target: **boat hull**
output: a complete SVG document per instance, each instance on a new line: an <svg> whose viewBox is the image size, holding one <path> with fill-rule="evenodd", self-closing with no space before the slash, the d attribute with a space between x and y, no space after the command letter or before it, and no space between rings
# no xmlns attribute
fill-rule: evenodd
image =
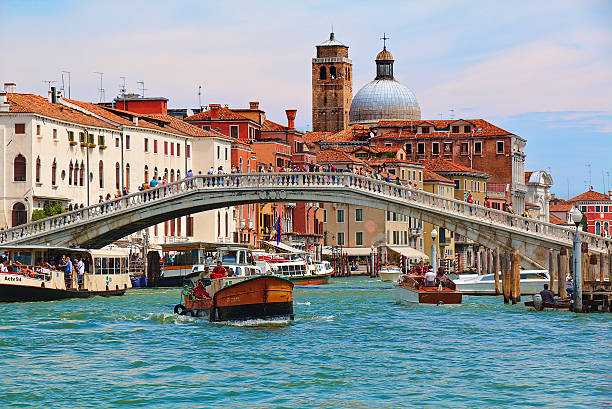
<svg viewBox="0 0 612 409"><path fill-rule="evenodd" d="M403 285L396 285L395 287L398 293L399 301L403 304L432 304L436 305L443 304L461 304L462 300L462 293L458 291L445 288L441 291L436 287L426 287L416 290L411 287Z"/></svg>
<svg viewBox="0 0 612 409"><path fill-rule="evenodd" d="M321 285L328 284L331 276L331 273L327 274L321 275L310 275L290 277L289 280L296 285Z"/></svg>
<svg viewBox="0 0 612 409"><path fill-rule="evenodd" d="M75 298L88 298L96 296L120 296L124 294L126 290L122 289L105 291L67 290L39 287L15 285L0 284L0 302L19 302L42 301L51 301Z"/></svg>
<svg viewBox="0 0 612 409"><path fill-rule="evenodd" d="M460 280L455 280L456 288L464 294L469 295L495 295L495 286L494 282L463 282ZM551 280L543 279L529 279L525 280L521 280L520 285L521 291L521 295L530 295L539 294L543 289L544 284L549 284ZM503 294L503 285L500 279L500 290ZM553 291L557 292L557 281L555 281L555 290Z"/></svg>
<svg viewBox="0 0 612 409"><path fill-rule="evenodd" d="M379 272L380 280L384 282L394 282L398 281L399 278L402 273L400 272L402 271L392 272L381 272L383 271Z"/></svg>

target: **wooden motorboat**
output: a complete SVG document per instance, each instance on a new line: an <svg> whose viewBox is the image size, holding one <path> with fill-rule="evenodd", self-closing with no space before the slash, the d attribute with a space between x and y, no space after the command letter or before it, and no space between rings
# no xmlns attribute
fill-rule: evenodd
<svg viewBox="0 0 612 409"><path fill-rule="evenodd" d="M128 271L128 255L113 250L95 250L42 246L13 245L0 247L0 253L4 254L10 262L3 264L7 271L0 271L0 302L50 301L73 298L87 298L95 296L114 296L123 295L127 289L131 287L130 277ZM73 265L76 269L76 259L84 259L84 273L80 283L75 269L69 272L65 272L65 268L56 267L62 256L66 256L73 260Z"/></svg>
<svg viewBox="0 0 612 409"><path fill-rule="evenodd" d="M379 274L381 281L386 282L396 282L402 274L402 272L400 268L395 266L385 266L380 269Z"/></svg>
<svg viewBox="0 0 612 409"><path fill-rule="evenodd" d="M176 305L174 309L175 314L201 317L205 317L212 321L236 321L254 319L293 319L293 283L286 279L268 275L247 277L243 276L237 277L227 277L210 280L210 285L206 285L204 292L202 286L187 288L182 293L183 304Z"/></svg>
<svg viewBox="0 0 612 409"><path fill-rule="evenodd" d="M274 275L288 279L296 285L319 285L328 284L333 272L333 269L328 270L326 266L312 262L308 264L308 253L303 252L297 253L267 253L259 251L253 252L256 265L266 274Z"/></svg>
<svg viewBox="0 0 612 409"><path fill-rule="evenodd" d="M487 274L483 275L473 274L463 274L454 281L457 287L463 294L474 295L496 295L495 288L494 274ZM530 295L537 294L543 289L543 285L550 283L550 277L548 271L544 270L520 270L520 281L521 295ZM500 277L500 290L503 286ZM558 284L555 280L555 292Z"/></svg>
<svg viewBox="0 0 612 409"><path fill-rule="evenodd" d="M409 303L432 304L438 305L447 304L460 304L462 300L462 293L456 289L452 280L446 278L435 286L431 287L425 286L425 280L423 275L403 275L398 282L394 283L396 289L401 303Z"/></svg>

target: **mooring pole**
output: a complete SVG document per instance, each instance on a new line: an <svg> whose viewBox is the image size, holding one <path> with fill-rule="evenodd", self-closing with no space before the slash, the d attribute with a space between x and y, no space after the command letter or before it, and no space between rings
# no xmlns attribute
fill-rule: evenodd
<svg viewBox="0 0 612 409"><path fill-rule="evenodd" d="M574 236L573 245L573 262L574 284L574 301L573 310L576 312L582 312L582 306L583 302L582 293L582 262L581 258L582 254L581 243L579 229L579 225L577 222L576 227L576 232Z"/></svg>

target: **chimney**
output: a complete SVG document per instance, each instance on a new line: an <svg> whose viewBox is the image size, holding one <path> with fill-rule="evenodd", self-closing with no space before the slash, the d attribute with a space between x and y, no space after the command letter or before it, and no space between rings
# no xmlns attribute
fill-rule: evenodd
<svg viewBox="0 0 612 409"><path fill-rule="evenodd" d="M47 99L49 103L52 103L53 98L52 95L52 91L50 90L48 91L48 95Z"/></svg>
<svg viewBox="0 0 612 409"><path fill-rule="evenodd" d="M609 189L608 194L610 198L611 201L612 199L612 190L610 190Z"/></svg>
<svg viewBox="0 0 612 409"><path fill-rule="evenodd" d="M139 121L139 117L134 115L132 118L132 119L134 126L138 126Z"/></svg>
<svg viewBox="0 0 612 409"><path fill-rule="evenodd" d="M16 93L16 84L14 83L4 83L4 91L8 93Z"/></svg>
<svg viewBox="0 0 612 409"><path fill-rule="evenodd" d="M251 101L250 103L249 101L250 109L253 110L258 110L259 108L259 101Z"/></svg>
<svg viewBox="0 0 612 409"><path fill-rule="evenodd" d="M295 129L295 125L294 122L296 117L297 109L288 109L286 110L285 110L288 121L288 127L290 130L294 130Z"/></svg>
<svg viewBox="0 0 612 409"><path fill-rule="evenodd" d="M210 104L210 110L211 118L212 120L216 120L219 119L220 104Z"/></svg>
<svg viewBox="0 0 612 409"><path fill-rule="evenodd" d="M10 108L10 106L7 101L6 91L0 91L0 112L9 112Z"/></svg>
<svg viewBox="0 0 612 409"><path fill-rule="evenodd" d="M56 87L51 87L51 101L53 104L57 104L57 98Z"/></svg>

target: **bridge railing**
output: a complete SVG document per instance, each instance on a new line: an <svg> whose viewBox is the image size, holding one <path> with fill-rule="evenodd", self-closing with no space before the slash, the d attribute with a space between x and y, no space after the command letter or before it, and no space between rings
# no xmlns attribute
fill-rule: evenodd
<svg viewBox="0 0 612 409"><path fill-rule="evenodd" d="M410 202L428 208L432 208L444 213L461 216L495 226L503 226L527 234L552 238L568 243L572 241L575 232L572 228L560 226L473 204L369 177L346 173L307 173L283 172L279 173L263 173L200 175L134 193L80 209L32 222L3 231L0 235L0 244L66 227L67 226L107 216L112 213L123 212L134 208L147 206L154 202L169 200L174 196L195 190L253 188L305 188L320 187L347 188ZM592 234L581 232L582 239L589 243L590 248L606 249L612 246L612 240Z"/></svg>

